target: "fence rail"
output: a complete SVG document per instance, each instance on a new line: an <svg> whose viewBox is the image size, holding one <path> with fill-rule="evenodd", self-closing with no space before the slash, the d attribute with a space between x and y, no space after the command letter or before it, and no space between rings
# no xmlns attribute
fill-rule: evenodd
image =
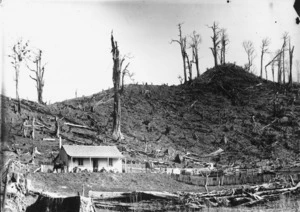
<svg viewBox="0 0 300 212"><path fill-rule="evenodd" d="M295 182L299 182L300 180L300 171L299 173L281 174L247 174L235 175L225 176L227 175L212 177L207 177L188 175L181 175L183 174L178 175L172 174L172 178L178 181L193 185L204 186L206 185L211 186L233 185L252 184L256 184L269 182L277 176L281 176L287 179L288 181L292 177Z"/></svg>

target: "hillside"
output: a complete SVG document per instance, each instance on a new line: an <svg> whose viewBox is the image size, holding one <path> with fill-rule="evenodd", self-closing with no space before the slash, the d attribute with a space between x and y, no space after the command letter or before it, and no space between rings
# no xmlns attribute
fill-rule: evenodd
<svg viewBox="0 0 300 212"><path fill-rule="evenodd" d="M22 114L17 114L16 109L16 100L7 98L2 96L2 110L5 114L5 118L1 120L2 126L2 137L5 142L4 150L14 150L26 162L25 153L36 147L43 155L37 155L36 161L50 162L58 149L58 141L48 141L55 137L55 116L59 116L62 128L61 133L63 143L84 144L90 145L115 144L130 159L140 161L146 159L161 160L171 163L177 153L191 152L200 155L206 154L221 148L226 151L220 162L228 164L238 160L247 163L264 158L271 159L288 163L299 156L299 148L300 130L299 126L300 104L298 93L299 86L289 87L279 86L274 83L259 78L252 74L246 72L240 67L233 64L227 64L214 69L209 69L198 78L187 84L177 86L159 85L146 85L132 84L125 87L122 97L122 132L126 140L116 142L111 139L113 100L113 89L103 91L88 97L82 97L48 105L40 105L32 101L22 100ZM25 117L36 118L37 123L44 126L37 131L35 142L28 138L23 138L21 128ZM87 126L85 128L71 127L63 123L68 123ZM162 157L161 152L168 149L169 154Z"/></svg>

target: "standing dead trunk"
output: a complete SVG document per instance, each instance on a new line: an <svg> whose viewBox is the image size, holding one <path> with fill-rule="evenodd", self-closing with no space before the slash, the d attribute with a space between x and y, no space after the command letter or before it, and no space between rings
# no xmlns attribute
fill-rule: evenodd
<svg viewBox="0 0 300 212"><path fill-rule="evenodd" d="M282 72L283 80L283 84L287 83L286 82L285 73L286 75L285 64L285 54L287 42L287 40L289 37L288 33L286 31L283 35L282 39L283 39L282 55Z"/></svg>
<svg viewBox="0 0 300 212"><path fill-rule="evenodd" d="M290 70L289 81L289 85L292 85L292 73L293 59L294 45L291 49L291 43L289 40L289 64Z"/></svg>
<svg viewBox="0 0 300 212"><path fill-rule="evenodd" d="M179 34L179 40L172 40L171 43L174 42L176 42L180 45L182 58L183 63L184 79L184 83L188 82L187 81L186 64L186 37L182 37L182 32L181 25L183 24L178 24Z"/></svg>
<svg viewBox="0 0 300 212"><path fill-rule="evenodd" d="M112 54L113 60L113 75L112 80L113 78L114 92L114 102L113 121L113 125L112 136L114 140L120 140L124 138L121 132L121 90L120 86L121 78L121 72L122 64L124 60L124 58L121 60L118 46L117 41L114 40L113 33L111 35Z"/></svg>
<svg viewBox="0 0 300 212"><path fill-rule="evenodd" d="M12 48L13 52L11 55L7 55L12 58L13 61L11 61L15 71L15 75L16 97L18 104L18 113L22 112L21 111L21 104L19 96L18 88L19 82L19 76L20 68L21 64L27 56L27 54L31 51L29 50L28 49L28 40L24 45L21 39Z"/></svg>
<svg viewBox="0 0 300 212"><path fill-rule="evenodd" d="M197 34L196 31L193 31L193 33L191 37L191 41L190 46L192 49L192 54L193 54L192 58L192 62L194 62L196 66L197 76L198 77L200 77L199 62L198 52L199 48L199 44L201 43L201 39L200 34Z"/></svg>
<svg viewBox="0 0 300 212"><path fill-rule="evenodd" d="M219 56L218 46L220 42L219 38L220 34L220 31L217 23L215 21L212 26L209 26L209 28L211 28L213 32L213 36L211 38L213 42L213 47L210 48L212 52L214 58L214 62L215 68L218 64L218 54Z"/></svg>
<svg viewBox="0 0 300 212"><path fill-rule="evenodd" d="M300 81L300 64L299 60L296 60L296 64L297 78L297 83L299 83Z"/></svg>
<svg viewBox="0 0 300 212"><path fill-rule="evenodd" d="M30 74L30 78L36 82L36 86L38 99L38 103L43 104L44 104L42 94L43 96L44 78L44 71L45 65L42 66L41 60L42 58L42 51L40 50L38 50L38 52L35 58L32 62L34 63L36 67L35 69L31 69L28 65L26 66L30 69L29 70L35 73L35 77L32 77Z"/></svg>
<svg viewBox="0 0 300 212"><path fill-rule="evenodd" d="M281 67L282 69L281 64L281 62L282 58L281 60L282 55L280 53L280 55L277 62L278 68L278 80L277 80L280 85L282 82L282 72Z"/></svg>
<svg viewBox="0 0 300 212"><path fill-rule="evenodd" d="M17 107L18 113L21 113L21 104L19 96L18 87L19 79L18 81L19 76L19 72L17 76L17 71L16 73L16 81L15 79L16 85L16 93L17 105L18 103Z"/></svg>
<svg viewBox="0 0 300 212"><path fill-rule="evenodd" d="M263 69L263 62L264 54L268 52L268 48L267 48L270 44L270 40L268 38L264 38L262 41L261 48L261 65L260 76L262 79ZM266 73L266 80L267 78L267 69L265 69Z"/></svg>
<svg viewBox="0 0 300 212"><path fill-rule="evenodd" d="M187 64L189 72L189 81L192 81L192 61L190 61L188 55L186 55Z"/></svg>
<svg viewBox="0 0 300 212"><path fill-rule="evenodd" d="M221 29L221 59L220 63L223 64L227 63L226 62L226 46L227 46L229 42L228 35L226 32L226 29Z"/></svg>
<svg viewBox="0 0 300 212"><path fill-rule="evenodd" d="M245 51L247 55L248 61L247 67L246 67L248 72L251 72L251 68L253 64L253 61L255 57L255 51L253 42L249 40L250 41L245 41L242 43Z"/></svg>
<svg viewBox="0 0 300 212"><path fill-rule="evenodd" d="M275 82L274 79L274 60L271 64L271 68L272 72L273 84Z"/></svg>

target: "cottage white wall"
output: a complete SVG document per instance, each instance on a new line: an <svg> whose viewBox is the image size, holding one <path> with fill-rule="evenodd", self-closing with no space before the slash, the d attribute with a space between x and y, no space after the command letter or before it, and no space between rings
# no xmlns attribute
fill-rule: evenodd
<svg viewBox="0 0 300 212"><path fill-rule="evenodd" d="M121 173L122 171L122 159L114 158L113 159L113 166L109 166L109 162L108 158L99 158L98 161L98 170L102 170L100 169L105 168L107 171L112 170L116 171Z"/></svg>
<svg viewBox="0 0 300 212"><path fill-rule="evenodd" d="M112 170L122 173L122 159L113 158L113 166L109 166L108 158L98 158L98 170L100 170L104 167L107 171ZM69 158L68 165L68 171L71 172L75 166L83 170L87 169L89 171L93 171L93 157L90 162L90 158L83 158L83 165L78 165L78 158L73 159Z"/></svg>
<svg viewBox="0 0 300 212"><path fill-rule="evenodd" d="M99 158L98 161L98 170L102 170L100 169L105 168L106 169L108 165L108 159L106 158Z"/></svg>
<svg viewBox="0 0 300 212"><path fill-rule="evenodd" d="M69 160L69 171L72 171L74 167L77 167L81 169L82 170L88 169L86 170L91 171L93 170L93 162L89 160L91 159L88 158L83 158L83 165L79 165L79 161L78 158L75 158L75 162L73 157L71 161L71 157Z"/></svg>
<svg viewBox="0 0 300 212"><path fill-rule="evenodd" d="M122 159L113 159L113 165L114 169L115 169L120 173L122 173Z"/></svg>

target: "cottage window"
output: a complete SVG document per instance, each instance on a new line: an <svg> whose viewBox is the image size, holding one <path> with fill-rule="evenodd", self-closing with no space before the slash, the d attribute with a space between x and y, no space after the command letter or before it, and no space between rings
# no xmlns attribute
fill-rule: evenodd
<svg viewBox="0 0 300 212"><path fill-rule="evenodd" d="M83 166L83 159L82 158L78 158L78 164L79 166Z"/></svg>
<svg viewBox="0 0 300 212"><path fill-rule="evenodd" d="M113 159L111 158L109 158L109 166L113 166Z"/></svg>

